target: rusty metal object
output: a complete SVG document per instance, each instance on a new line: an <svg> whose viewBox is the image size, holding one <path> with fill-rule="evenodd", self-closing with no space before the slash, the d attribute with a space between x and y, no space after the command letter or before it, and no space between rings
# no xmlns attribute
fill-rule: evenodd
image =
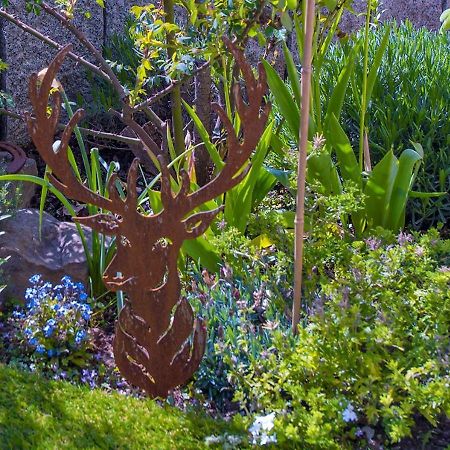
<svg viewBox="0 0 450 450"><path fill-rule="evenodd" d="M159 174L159 171L151 159L146 151L145 147L141 140L139 144L131 145L129 147L135 157L139 159L140 163L145 167L148 172L154 175ZM152 137L155 142L161 141L161 136L155 125L150 121L145 123L142 127L147 134ZM130 126L125 127L119 135L126 137L137 138L137 134L132 130Z"/></svg>
<svg viewBox="0 0 450 450"><path fill-rule="evenodd" d="M5 152L10 154L13 158L11 162L7 165L6 172L9 174L14 174L19 172L24 166L26 162L26 155L22 148L14 144L4 141L0 141L0 152Z"/></svg>
<svg viewBox="0 0 450 450"><path fill-rule="evenodd" d="M169 170L162 154L158 156L161 172L161 198L163 209L159 214L145 215L137 211L138 194L136 188L139 160L134 160L127 177L126 199L121 199L116 187L117 174L112 175L108 187L109 199L92 191L78 181L67 158L68 144L74 128L84 115L82 109L76 112L63 132L59 149L55 152L52 147L61 108L61 99L58 91L50 93L52 81L72 47L68 46L61 50L50 65L41 85L37 86L37 75L30 77L30 96L35 119L27 114L27 123L30 134L41 156L52 170L51 183L64 194L80 202L93 204L109 212L87 217L79 217L74 220L99 232L116 237L117 252L104 274L105 285L112 291L126 292L126 302L116 323L114 345L115 360L123 376L131 383L142 388L152 397L166 397L171 389L187 382L198 367L205 351L206 329L203 319L195 319L191 305L180 294L181 290L177 262L183 240L197 238L207 229L221 208L209 211L193 213L196 208L224 193L239 183L249 171L249 157L263 134L270 108L263 100L266 90L265 71L259 66L259 80L256 79L242 52L227 40L226 46L233 54L244 78L248 103L244 103L242 88L236 84L233 89L235 104L242 123L241 135L237 136L231 123L224 110L218 104L214 106L227 132L227 158L219 174L207 184L195 192L190 192L190 178L186 172L181 172L182 186L177 194L172 193ZM53 106L48 115L49 100ZM139 139L145 131L140 129Z"/></svg>

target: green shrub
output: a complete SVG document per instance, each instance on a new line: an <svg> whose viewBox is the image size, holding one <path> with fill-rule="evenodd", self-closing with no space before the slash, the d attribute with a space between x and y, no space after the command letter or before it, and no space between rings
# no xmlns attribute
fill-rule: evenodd
<svg viewBox="0 0 450 450"><path fill-rule="evenodd" d="M235 366L232 374L240 388L236 396L242 406L261 413L276 412L275 429L279 443L287 448L348 448L363 447L367 430L385 435L387 441L396 442L409 435L418 415L426 419L435 426L442 414L450 415L449 365L450 327L450 255L450 241L441 240L437 231L431 231L422 236L400 234L397 238L387 235L354 242L344 254L347 260L336 258L332 266L318 270L327 274L315 278L316 291L311 290L310 316L300 329L297 339L281 330L274 333L271 347L267 348L263 358L254 359L246 372Z"/></svg>
<svg viewBox="0 0 450 450"><path fill-rule="evenodd" d="M219 273L214 275L205 271L201 274L195 270L188 274L186 295L190 302L196 305L197 312L207 320L208 338L204 357L192 388L199 390L214 407L224 411L237 408L232 402L234 393L241 387L240 374L247 373L251 364L257 364L269 353L273 343L273 329L289 330L290 322L287 312L292 303L293 245L293 234L291 229L286 227L286 221L281 210L268 207L278 204L277 198L268 196L250 219L247 238L234 228L226 226L214 238L214 243L226 263ZM313 297L319 274L313 267L321 260L329 266L341 256L345 262L345 250L351 237L335 224L341 216L358 208L354 190L345 190L340 196L328 197L309 191L307 199L308 225L313 228L313 237L308 237L305 262L309 274L306 289L307 297ZM253 237L265 235L266 244L261 248L252 241ZM305 307L312 307L305 301Z"/></svg>
<svg viewBox="0 0 450 450"><path fill-rule="evenodd" d="M380 161L384 154L392 148L398 157L404 149L411 147L411 141L421 143L424 149L424 160L413 189L422 192L445 192L450 190L450 123L448 112L450 101L450 85L445 81L450 63L449 41L447 35L438 34L424 29L417 29L410 23L398 25L394 23L385 25L370 33L370 61L374 57L387 27L392 27L390 38L374 86L371 102L368 108L368 126L372 164ZM409 202L407 208L408 220L414 228L424 228L446 221L450 215L450 195L425 200L417 198ZM345 97L341 121L346 132L351 136L355 149L359 138L360 86L363 72L362 59L358 58L349 89ZM323 94L326 98L332 92L344 63L344 56L349 50L346 45L335 44L330 48L326 65L323 71L322 86Z"/></svg>

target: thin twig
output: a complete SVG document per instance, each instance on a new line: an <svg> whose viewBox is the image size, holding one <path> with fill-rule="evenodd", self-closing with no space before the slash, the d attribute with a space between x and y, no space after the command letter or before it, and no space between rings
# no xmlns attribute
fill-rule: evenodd
<svg viewBox="0 0 450 450"><path fill-rule="evenodd" d="M315 9L315 0L308 0L306 12L304 52L304 58L302 62L301 79L302 98L301 105L301 119L299 141L298 187L297 190L297 204L295 222L295 257L294 280L294 295L292 321L292 330L296 335L300 318L302 294L303 251L304 241L304 214L306 179L306 171L309 121L312 66L312 51L314 27Z"/></svg>
<svg viewBox="0 0 450 450"><path fill-rule="evenodd" d="M56 9L44 2L39 6L48 14L54 17L59 21L61 25L72 33L86 49L90 52L100 65L103 70L108 76L110 82L118 94L124 108L128 106L129 102L128 94L127 93L109 64L103 57L101 53L90 41L83 32L79 29L67 18ZM160 131L161 129L161 119L151 109L152 115L152 120ZM133 122L133 126L138 127L132 115L127 114L127 121L126 123L129 127L131 122Z"/></svg>
<svg viewBox="0 0 450 450"><path fill-rule="evenodd" d="M126 144L131 145L140 145L142 140L138 139L124 136L111 133L104 132L81 127L78 127L81 133L87 135L103 139L126 143ZM9 111L3 108L0 108L0 115L5 115L17 120L25 121L25 116L20 114ZM63 124L58 124L58 129L64 130L67 125ZM35 119L32 116L31 119Z"/></svg>
<svg viewBox="0 0 450 450"><path fill-rule="evenodd" d="M144 110L143 111L146 115L155 125L158 130L158 131L162 132L164 128L165 131L166 123L166 122L161 119L151 108L147 107L146 107L142 109Z"/></svg>
<svg viewBox="0 0 450 450"><path fill-rule="evenodd" d="M190 74L185 76L178 80L173 80L170 85L138 104L133 107L133 110L136 112L145 108L153 104L169 94L177 87L185 83L191 79L199 73L207 68L211 63L211 61L207 61L200 66Z"/></svg>
<svg viewBox="0 0 450 450"><path fill-rule="evenodd" d="M48 37L21 21L12 14L7 13L3 8L0 8L0 17L1 17L15 25L24 31L30 34L43 42L56 49L61 50L64 46L60 44ZM67 56L76 62L84 66L104 79L109 80L108 75L103 72L100 68L81 57L70 51Z"/></svg>
<svg viewBox="0 0 450 450"><path fill-rule="evenodd" d="M56 9L44 2L40 5L43 11L57 19L63 27L72 33L87 50L91 53L103 70L108 76L110 81L122 100L126 100L127 95L123 87L111 67L103 57L101 53L90 41L82 31L78 28L68 19Z"/></svg>

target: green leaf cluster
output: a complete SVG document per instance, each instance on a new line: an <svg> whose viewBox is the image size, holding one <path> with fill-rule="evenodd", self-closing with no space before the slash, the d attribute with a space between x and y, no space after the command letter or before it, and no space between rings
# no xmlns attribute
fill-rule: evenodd
<svg viewBox="0 0 450 450"><path fill-rule="evenodd" d="M237 397L241 402L241 406L252 409L258 414L276 412L275 431L281 448L362 448L368 445L367 430L384 436L386 444L397 442L410 435L418 417L428 421L432 427L437 425L442 415L450 416L449 369L450 319L449 270L450 241L441 240L437 231L433 230L422 236L401 234L395 238L386 232L352 244L333 261L333 266L314 268L316 287L311 292L310 317L299 327L299 335L295 338L282 331L274 333L272 346L243 373L237 369L232 373L241 380ZM332 261L334 250L330 243L328 260ZM345 413L350 406L355 415L349 418Z"/></svg>
<svg viewBox="0 0 450 450"><path fill-rule="evenodd" d="M450 190L450 154L448 147L450 140L450 123L448 119L448 106L450 102L450 90L443 78L450 64L450 54L448 50L448 36L423 29L418 29L408 22L400 24L394 22L372 29L369 34L369 61L375 61L380 53L388 28L390 33L371 88L371 97L367 105L367 126L370 153L373 165L379 162L392 150L397 159L406 149L411 148L411 142L419 142L423 148L423 155L407 208L406 221L417 229L423 229L446 221L450 211L450 196L441 194ZM361 110L361 80L363 75L362 54L361 49L356 56L353 73L350 78L341 113L340 124L350 139L353 148L357 147L359 138L359 125ZM321 74L320 96L324 104L334 91L342 72L348 64L348 55L352 48L351 42L340 41L330 45Z"/></svg>

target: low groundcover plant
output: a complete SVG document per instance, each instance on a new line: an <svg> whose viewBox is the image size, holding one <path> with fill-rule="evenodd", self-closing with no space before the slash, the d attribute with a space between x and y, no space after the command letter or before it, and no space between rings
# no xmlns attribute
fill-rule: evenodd
<svg viewBox="0 0 450 450"><path fill-rule="evenodd" d="M72 365L82 366L88 357L87 350L89 346L88 335L88 327L91 315L91 306L87 303L88 297L82 283L74 283L69 276L62 277L60 284L54 286L50 283L44 281L40 275L35 275L30 278L31 287L26 290L24 308L14 312L15 323L19 331L18 335L22 349L28 354L35 363L45 363L52 359L57 360L61 367Z"/></svg>
<svg viewBox="0 0 450 450"><path fill-rule="evenodd" d="M8 364L28 371L37 372L48 378L66 380L76 384L86 384L92 389L98 387L108 390L116 390L122 394L139 395L138 391L133 390L121 377L111 359L111 345L107 335L96 327L93 319L94 315L89 298L82 283L72 281L70 277L64 276L56 286L44 280L41 275L35 275L30 278L31 287L26 290L25 304L17 308L7 325L8 331L3 331L3 340L0 344L6 348L7 357L2 359Z"/></svg>

